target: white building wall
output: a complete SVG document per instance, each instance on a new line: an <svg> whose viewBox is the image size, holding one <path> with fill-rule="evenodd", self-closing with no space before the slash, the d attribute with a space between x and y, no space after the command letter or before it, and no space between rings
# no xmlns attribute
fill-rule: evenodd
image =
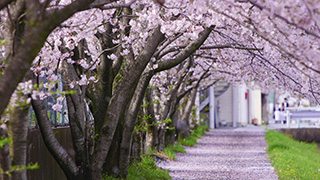
<svg viewBox="0 0 320 180"><path fill-rule="evenodd" d="M233 121L232 121L233 119L232 114L233 116L232 99L232 86L230 86L227 91L220 96L216 98L216 103L218 114L219 117L217 119L220 123L223 122L227 123L228 125L232 125Z"/></svg>
<svg viewBox="0 0 320 180"><path fill-rule="evenodd" d="M249 115L248 102L248 95L246 98L247 90L247 86L245 85L239 85L238 96L238 102L239 115L238 126L246 126L248 124L249 120L248 113Z"/></svg>
<svg viewBox="0 0 320 180"><path fill-rule="evenodd" d="M223 125L226 124L229 126L238 127L245 126L252 123L252 119L256 118L258 120L258 124L261 124L262 118L261 90L248 90L245 84L238 85L232 84L227 91L220 96L216 98L215 103L217 110L217 114L216 119L218 122L217 124Z"/></svg>
<svg viewBox="0 0 320 180"><path fill-rule="evenodd" d="M249 95L250 103L249 101L250 106L249 113L250 113L249 118L251 124L252 122L252 120L256 118L258 122L258 124L261 124L262 122L262 113L261 90L257 89L255 90L249 90Z"/></svg>

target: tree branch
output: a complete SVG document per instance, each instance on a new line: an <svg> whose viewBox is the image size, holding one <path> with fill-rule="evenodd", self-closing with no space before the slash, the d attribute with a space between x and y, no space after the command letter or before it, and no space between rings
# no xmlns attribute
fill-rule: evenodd
<svg viewBox="0 0 320 180"><path fill-rule="evenodd" d="M1 0L0 5L0 10L1 10L11 3L12 2L15 0Z"/></svg>
<svg viewBox="0 0 320 180"><path fill-rule="evenodd" d="M199 35L199 38L191 43L185 48L182 50L172 59L160 62L159 61L158 68L155 69L155 72L159 72L163 70L169 69L177 65L183 61L187 58L198 49L199 49L201 45L202 45L214 28L214 26L210 26L212 27L205 28Z"/></svg>
<svg viewBox="0 0 320 180"><path fill-rule="evenodd" d="M46 109L43 101L39 99L40 100L32 100L32 106L35 112L36 116L39 126L43 140L46 146L61 168L64 172L67 178L71 180L76 180L77 177L79 173L79 169L78 168L72 159L66 151L57 140L52 129L50 122L48 118Z"/></svg>
<svg viewBox="0 0 320 180"><path fill-rule="evenodd" d="M7 105L12 94L20 81L21 81L25 74L29 69L33 61L42 47L45 41L48 36L57 26L77 12L85 9L91 3L95 0L77 0L79 1L74 1L70 4L52 14L47 13L42 20L38 19L39 20L33 24L35 25L29 25L21 41L25 42L20 45L15 54L8 59L8 64L3 74L0 78L0 97L1 101L0 106L0 115L2 114ZM28 9L28 11L35 13L37 12L37 9ZM31 5L27 6L31 8Z"/></svg>

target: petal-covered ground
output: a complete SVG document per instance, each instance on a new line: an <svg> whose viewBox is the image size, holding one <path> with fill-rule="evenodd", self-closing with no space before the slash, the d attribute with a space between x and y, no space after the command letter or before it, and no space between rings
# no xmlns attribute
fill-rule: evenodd
<svg viewBox="0 0 320 180"><path fill-rule="evenodd" d="M276 180L278 177L270 163L266 150L267 144L265 140L265 130L257 130L236 129L238 130L230 129L224 130L211 130L198 140L198 144L195 146L186 148L187 153L178 155L176 161L169 161L163 162L158 165L162 168L170 170L170 174L174 180L186 179L191 180L191 179L198 180L202 179L223 180L221 179L230 180Z"/></svg>

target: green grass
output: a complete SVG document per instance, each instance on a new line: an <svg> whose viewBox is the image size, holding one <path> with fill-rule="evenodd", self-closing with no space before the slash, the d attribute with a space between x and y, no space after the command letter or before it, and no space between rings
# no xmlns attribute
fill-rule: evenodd
<svg viewBox="0 0 320 180"><path fill-rule="evenodd" d="M198 127L193 130L188 138L178 139L178 142L182 144L183 145L187 146L191 146L191 147L195 145L196 143L197 145L197 140L203 135L205 134L208 129L209 131L209 127L205 125L199 125Z"/></svg>
<svg viewBox="0 0 320 180"><path fill-rule="evenodd" d="M176 156L178 152L182 153L186 153L185 149L181 144L177 143L178 144L167 146L169 147L164 148L164 150L163 150L166 155L167 155L169 159L174 160L175 160Z"/></svg>
<svg viewBox="0 0 320 180"><path fill-rule="evenodd" d="M192 132L189 138L183 139L179 139L178 142L181 142L170 146L166 147L163 152L159 152L151 151L149 154L143 155L140 162L135 162L130 165L126 179L127 180L147 180L168 179L172 179L169 174L169 171L158 168L155 163L150 154L155 154L165 158L165 159L169 159L173 160L175 159L178 152L185 153L185 149L182 145L190 146L194 146L197 142L197 138L198 139L203 135L204 135L207 130L209 130L208 126L201 125L192 131ZM119 178L115 178L110 176L104 176L103 180L120 180Z"/></svg>
<svg viewBox="0 0 320 180"><path fill-rule="evenodd" d="M133 162L130 166L128 172L128 176L127 174L126 180L147 180L166 179L172 179L169 174L169 171L158 168L155 163L152 157L149 156L151 155L143 155L141 161L139 162ZM120 180L120 178L115 178L110 176L106 176L102 179L105 180Z"/></svg>
<svg viewBox="0 0 320 180"><path fill-rule="evenodd" d="M143 156L141 161L132 163L128 171L128 173L127 180L134 180L159 179L171 179L170 174L169 176L169 171L165 170L163 170L157 167L153 159L148 155L144 155L146 156Z"/></svg>
<svg viewBox="0 0 320 180"><path fill-rule="evenodd" d="M318 150L317 144L313 143L313 144L302 142L297 141L292 139L287 135L270 130L266 135L266 139L268 142L268 147L267 151L272 164L275 168L278 174L280 180L289 180L298 179L309 180L320 179L320 153Z"/></svg>

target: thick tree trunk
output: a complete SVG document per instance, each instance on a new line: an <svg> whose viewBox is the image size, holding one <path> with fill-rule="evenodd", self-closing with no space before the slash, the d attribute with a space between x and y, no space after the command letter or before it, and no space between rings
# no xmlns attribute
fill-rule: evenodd
<svg viewBox="0 0 320 180"><path fill-rule="evenodd" d="M19 107L14 108L10 114L10 118L9 122L10 134L12 137L13 142L12 145L12 165L15 166L26 166L27 164L26 160L27 158L27 147L28 125L28 112L30 105L31 104L21 104L20 103ZM23 171L16 171L12 172L12 179L15 180L26 180L27 178L26 170L21 170ZM28 98L29 97L23 96L19 96L17 102L14 102L18 104L21 102L26 103Z"/></svg>
<svg viewBox="0 0 320 180"><path fill-rule="evenodd" d="M178 120L178 115L177 111L174 111L173 115L171 117L172 122L169 124L168 125L169 129L166 130L165 137L165 144L166 146L173 145L174 145L176 139L175 134L176 136L176 128Z"/></svg>
<svg viewBox="0 0 320 180"><path fill-rule="evenodd" d="M147 135L146 140L147 138L147 145L150 145L149 148L154 149L156 149L159 143L158 140L159 140L158 135L158 129L156 121L154 109L155 109L153 102L152 95L152 88L147 88L146 93L146 98L145 96L146 102L148 102L149 103L146 109L146 114L150 116L150 117L148 120Z"/></svg>
<svg viewBox="0 0 320 180"><path fill-rule="evenodd" d="M84 99L85 87L81 88L76 84L73 90L77 92L74 94L66 94L66 98L68 110L68 115L71 133L74 149L76 153L75 158L76 164L81 170L79 171L83 174L81 175L84 179L88 178L86 172L88 172L89 158L89 149L87 141L89 137L87 137L89 133L85 131L89 128L86 128L88 119L87 114L86 104ZM63 89L66 91L71 91L69 85L72 81L76 79L77 75L73 66L64 61L63 64Z"/></svg>
<svg viewBox="0 0 320 180"><path fill-rule="evenodd" d="M113 176L117 177L120 177L119 156L120 158L120 144L122 139L121 134L123 130L123 122L119 122L116 130L114 134L114 137L108 154L103 168L103 171L109 173L107 174ZM121 119L120 121L122 121Z"/></svg>
<svg viewBox="0 0 320 180"><path fill-rule="evenodd" d="M164 149L165 145L165 129L164 127L160 127L159 131L158 132L158 138L159 144L158 151L162 151Z"/></svg>
<svg viewBox="0 0 320 180"><path fill-rule="evenodd" d="M96 135L99 135L100 133L101 128L105 119L106 113L112 94L112 86L113 80L115 76L113 71L112 68L113 61L106 57L112 53L111 51L105 51L102 56L101 54L100 61L100 65L98 66L99 72L98 77L99 75L99 81L94 85L97 92L94 92L93 98L93 112L95 124L95 131ZM102 49L108 49L114 47L114 45L112 42L112 26L109 22L104 26L106 31L103 33L97 33L96 35L101 45Z"/></svg>
<svg viewBox="0 0 320 180"><path fill-rule="evenodd" d="M184 136L184 137L188 137L189 136L190 124L190 116L192 109L193 106L195 102L197 91L197 87L195 87L191 92L190 97L189 97L186 105L185 108L184 112L181 119L182 121L186 126L183 130Z"/></svg>
<svg viewBox="0 0 320 180"><path fill-rule="evenodd" d="M11 162L10 153L9 144L5 144L1 149L0 147L0 168L5 172L10 170ZM2 139L8 138L8 130L9 132L7 125L3 124L1 125L0 126L0 138L4 138ZM11 178L6 174L0 174L0 180L10 180Z"/></svg>
<svg viewBox="0 0 320 180"><path fill-rule="evenodd" d="M121 143L120 152L119 164L120 166L121 177L126 177L129 165L130 159L130 157L129 159L131 147L132 141L132 135L134 127L136 123L137 116L141 106L146 90L153 75L153 72L145 72L140 79L134 94L133 98L132 98L128 109L126 113L125 120L124 128L123 130Z"/></svg>
<svg viewBox="0 0 320 180"><path fill-rule="evenodd" d="M143 137L142 137L144 133L142 132L137 132L133 134L132 143L130 154L131 156L130 160L133 161L137 161L141 160L141 156L143 153Z"/></svg>
<svg viewBox="0 0 320 180"><path fill-rule="evenodd" d="M173 120L174 115L177 107L179 103L178 98L177 100L178 91L183 83L186 74L187 69L191 67L191 61L187 61L189 62L183 66L182 64L179 68L182 68L181 72L185 73L185 75L179 77L177 81L174 85L172 89L169 93L169 95L167 99L164 103L164 110L162 111L161 118L162 121L167 121L165 120L171 119L171 122L165 124L165 128L170 128L168 129L160 130L161 136L163 132L164 133L164 137L163 138L162 136L160 142L161 148L161 150L163 146L173 145L175 140L175 127L177 120L177 118ZM161 141L161 140L165 140L163 141Z"/></svg>
<svg viewBox="0 0 320 180"><path fill-rule="evenodd" d="M4 0L0 2L0 10L1 10L12 2L14 1L12 0Z"/></svg>
<svg viewBox="0 0 320 180"><path fill-rule="evenodd" d="M160 26L156 27L151 36L147 39L146 46L139 57L135 62L134 66L125 74L123 78L117 86L114 94L110 101L107 112L106 118L102 127L101 131L97 145L90 168L92 180L101 180L102 167L106 158L112 142L115 131L121 116L125 111L126 104L129 102L133 94L129 92L136 87L140 76L149 62L159 43L164 39L164 35L160 32Z"/></svg>

